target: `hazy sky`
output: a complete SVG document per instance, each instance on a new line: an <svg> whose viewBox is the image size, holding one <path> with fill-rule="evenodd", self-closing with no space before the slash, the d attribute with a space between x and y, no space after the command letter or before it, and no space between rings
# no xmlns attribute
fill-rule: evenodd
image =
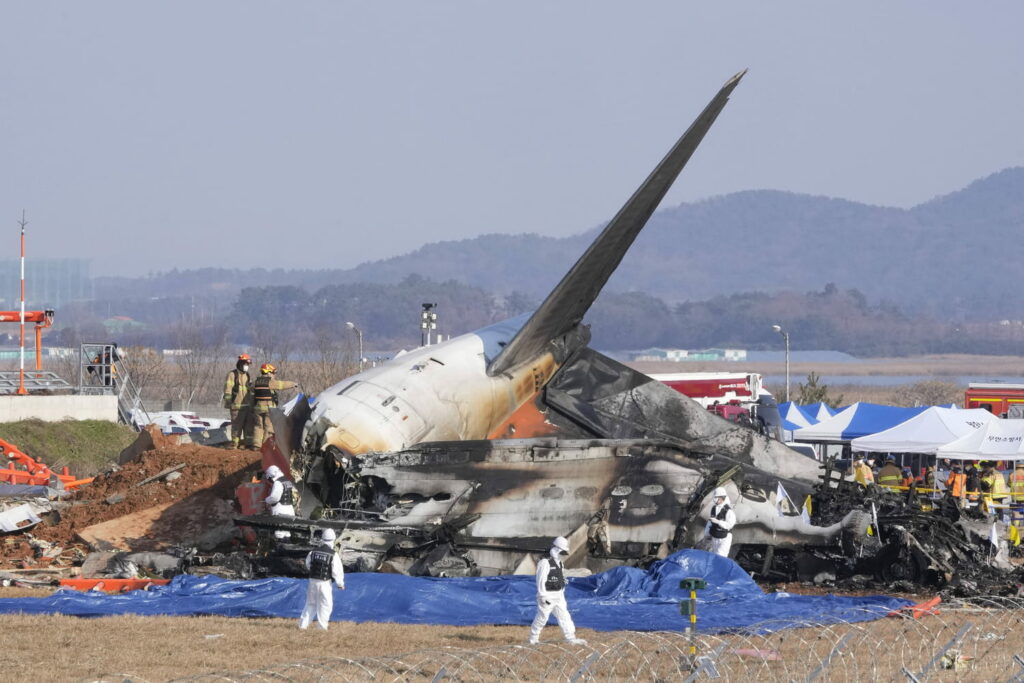
<svg viewBox="0 0 1024 683"><path fill-rule="evenodd" d="M744 67L751 70L669 196L666 205L747 189L772 188L907 208L1009 166L1024 165L1024 2L727 2L471 1L345 2L12 2L0 3L0 131L0 244L0 257L16 256L19 213L28 211L30 255L93 257L93 273L137 274L174 267L225 266L344 267L409 251L424 243L494 232L569 235L608 220L726 79Z"/></svg>

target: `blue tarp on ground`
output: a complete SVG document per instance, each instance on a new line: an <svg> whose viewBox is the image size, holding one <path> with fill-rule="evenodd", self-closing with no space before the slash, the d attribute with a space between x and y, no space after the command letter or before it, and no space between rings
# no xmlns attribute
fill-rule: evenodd
<svg viewBox="0 0 1024 683"><path fill-rule="evenodd" d="M804 596L781 593L766 594L731 560L698 550L684 550L646 570L620 567L589 577L570 580L567 592L569 607L577 626L601 630L681 630L689 623L679 612L679 603L690 595L678 587L681 578L704 577L709 588L698 592L698 629L711 632L747 627L760 622L773 621L757 630L768 631L802 625L873 620L910 603L901 599L882 596L866 597ZM332 620L454 625L528 625L534 616L535 586L533 576L511 576L476 578L431 578L367 573L346 576L347 591L336 590ZM306 580L286 578L240 581L182 575L164 587L116 595L61 590L46 598L0 599L0 613L55 613L90 617L123 614L162 615L206 615L298 618L306 593Z"/></svg>

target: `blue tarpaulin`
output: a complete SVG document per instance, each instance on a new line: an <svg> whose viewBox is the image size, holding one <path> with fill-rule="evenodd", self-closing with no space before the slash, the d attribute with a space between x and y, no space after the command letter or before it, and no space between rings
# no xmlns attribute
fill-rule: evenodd
<svg viewBox="0 0 1024 683"><path fill-rule="evenodd" d="M571 579L566 590L569 607L577 626L601 630L681 630L689 623L679 610L680 601L689 598L689 593L679 588L680 579L691 577L705 578L709 587L698 592L698 630L712 632L748 627L767 621L756 629L766 631L802 625L874 620L910 602L885 596L862 597L810 596L763 592L745 572L731 560L698 550L683 550L645 570L621 567L588 577ZM341 621L455 625L529 625L535 613L535 583L532 575L472 578L431 578L369 573L347 575L347 591L336 590L332 620ZM306 580L283 578L242 581L180 575L164 586L118 595L61 590L46 598L0 599L0 613L63 614L89 617L124 614L299 618L306 592Z"/></svg>

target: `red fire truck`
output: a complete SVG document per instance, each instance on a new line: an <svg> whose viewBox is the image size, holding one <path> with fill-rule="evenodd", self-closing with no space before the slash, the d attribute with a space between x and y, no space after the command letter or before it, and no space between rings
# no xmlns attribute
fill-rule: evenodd
<svg viewBox="0 0 1024 683"><path fill-rule="evenodd" d="M741 405L756 403L762 392L761 375L756 373L703 372L699 373L671 373L649 375L654 379L665 384L700 403L703 407L708 408L716 404L721 405L732 403Z"/></svg>
<svg viewBox="0 0 1024 683"><path fill-rule="evenodd" d="M654 379L661 382L698 402L706 409L725 419L743 424L777 439L781 439L781 418L773 396L763 388L761 375L757 373L737 372L704 372L700 373L674 373L649 375Z"/></svg>
<svg viewBox="0 0 1024 683"><path fill-rule="evenodd" d="M1019 406L1024 407L1024 384L998 383L969 383L968 388L965 393L964 408L984 408L989 410L998 417L1007 417L1012 407ZM1014 412L1019 412L1021 408Z"/></svg>

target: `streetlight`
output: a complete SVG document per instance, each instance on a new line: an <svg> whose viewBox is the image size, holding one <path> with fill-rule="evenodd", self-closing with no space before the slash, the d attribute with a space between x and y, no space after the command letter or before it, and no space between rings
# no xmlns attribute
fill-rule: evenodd
<svg viewBox="0 0 1024 683"><path fill-rule="evenodd" d="M429 346L431 343L431 331L437 329L437 314L435 310L437 303L423 303L421 315L421 346Z"/></svg>
<svg viewBox="0 0 1024 683"><path fill-rule="evenodd" d="M785 364L786 386L786 402L790 402L790 345L788 332L784 331L779 324L772 325L772 329L783 336L785 347Z"/></svg>
<svg viewBox="0 0 1024 683"><path fill-rule="evenodd" d="M358 341L359 363L360 372L362 371L364 366L363 351L363 336L361 330L352 322L348 321L344 324L349 328L354 330L357 335Z"/></svg>

